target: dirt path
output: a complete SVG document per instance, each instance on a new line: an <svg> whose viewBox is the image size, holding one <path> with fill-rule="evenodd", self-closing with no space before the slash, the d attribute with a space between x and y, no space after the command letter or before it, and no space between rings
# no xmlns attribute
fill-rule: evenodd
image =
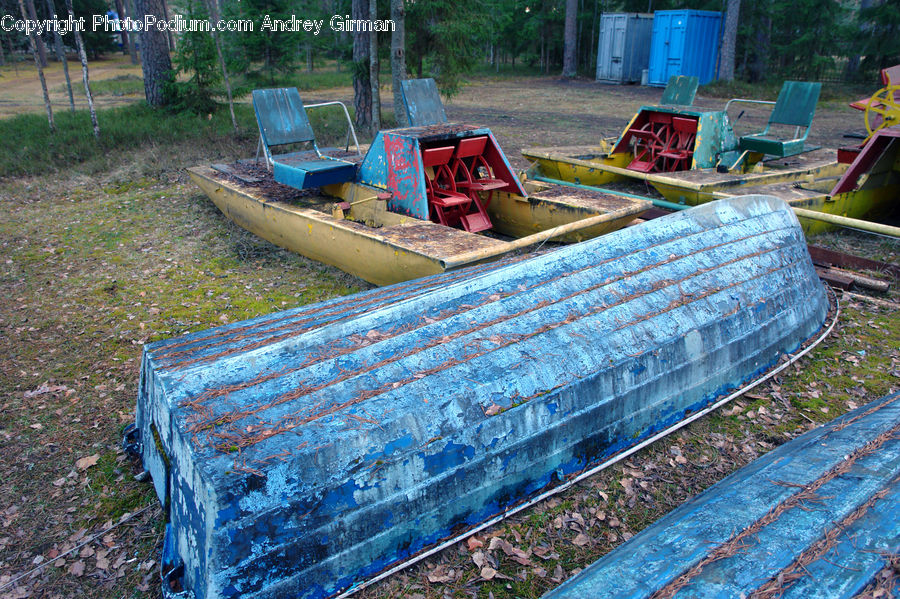
<svg viewBox="0 0 900 599"><path fill-rule="evenodd" d="M44 104L38 75L33 63L19 63L15 65L9 64L0 68L0 119L18 114L44 111ZM141 65L131 65L129 56L113 55L100 60L89 62L89 75L92 82L127 75L141 76ZM44 70L52 106L56 110L66 110L69 104L62 63L51 62ZM83 89L81 65L70 57L68 65L77 109L87 109L87 104ZM99 95L94 98L97 107L107 107L139 100L140 96L125 96Z"/></svg>

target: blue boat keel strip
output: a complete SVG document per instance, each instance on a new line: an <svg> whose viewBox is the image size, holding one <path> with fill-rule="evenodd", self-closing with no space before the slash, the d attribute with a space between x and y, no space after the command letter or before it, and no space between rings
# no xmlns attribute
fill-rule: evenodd
<svg viewBox="0 0 900 599"><path fill-rule="evenodd" d="M788 359L739 389L712 404L637 444L611 457L603 462L572 477L526 502L512 507L492 518L470 529L410 558L371 578L341 593L335 599L344 599L367 587L372 585L476 534L501 522L507 518L565 491L577 484L641 450L651 444L677 431L737 398L777 375L798 361L828 337L839 319L840 309L836 296L830 287L826 287L831 307L827 321L818 334Z"/></svg>

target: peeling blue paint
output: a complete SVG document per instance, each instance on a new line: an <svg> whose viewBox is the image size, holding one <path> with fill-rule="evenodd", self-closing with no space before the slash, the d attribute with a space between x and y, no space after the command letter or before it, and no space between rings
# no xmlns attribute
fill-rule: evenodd
<svg viewBox="0 0 900 599"><path fill-rule="evenodd" d="M474 457L475 453L475 448L469 445L462 445L450 442L438 453L430 454L422 454L424 463L424 470L430 475L435 476L447 471L450 471L466 462Z"/></svg>
<svg viewBox="0 0 900 599"><path fill-rule="evenodd" d="M893 393L851 412L822 427L814 429L767 454L687 502L546 595L546 599L593 597L641 599L649 597L678 580L675 597L727 597L752 596L764 585L784 575L779 597L841 599L857 596L888 563L886 558L900 551L900 438L890 432L900 425L900 393ZM729 539L755 525L757 530L741 541L738 550L710 556ZM822 552L809 551L817 543L836 530L833 546ZM798 569L799 576L782 574L805 552L809 552ZM804 500L797 500L804 489L816 489ZM835 526L845 518L841 529Z"/></svg>
<svg viewBox="0 0 900 599"><path fill-rule="evenodd" d="M232 587L248 598L325 597L376 573L460 529L477 524L553 483L648 437L773 364L821 326L827 306L795 217L783 201L753 197L706 205L590 241L524 260L501 262L396 285L146 346L136 421L143 436L155 426L161 443L143 443L145 463L169 461L161 494L173 525L172 549L185 563L185 586L198 598L221 596ZM487 414L493 402L505 409Z"/></svg>
<svg viewBox="0 0 900 599"><path fill-rule="evenodd" d="M490 130L486 128L450 124L446 125L423 126L383 131L377 134L358 171L358 181L363 184L390 191L393 197L387 202L390 211L429 221L430 216L426 193L426 173L422 161L422 148L453 145L461 139L485 135L489 138L484 154L491 164L502 166L495 169L494 176L507 181L508 185L504 190L527 197L527 193L516 176L514 170Z"/></svg>

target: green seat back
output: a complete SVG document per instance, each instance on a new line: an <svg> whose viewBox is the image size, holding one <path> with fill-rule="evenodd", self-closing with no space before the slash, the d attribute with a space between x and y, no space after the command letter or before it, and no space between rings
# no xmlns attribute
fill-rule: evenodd
<svg viewBox="0 0 900 599"><path fill-rule="evenodd" d="M276 88L268 89L252 90L252 100L263 142L268 147L296 143L315 141L315 137L297 88Z"/></svg>
<svg viewBox="0 0 900 599"><path fill-rule="evenodd" d="M692 106L699 84L699 78L696 76L688 76L680 75L670 77L662 95L661 104L666 105Z"/></svg>
<svg viewBox="0 0 900 599"><path fill-rule="evenodd" d="M783 85L769 119L769 124L792 125L802 127L809 127L813 119L822 84L815 82L806 82L786 81Z"/></svg>
<svg viewBox="0 0 900 599"><path fill-rule="evenodd" d="M401 90L407 118L409 125L413 127L433 125L447 122L447 117L434 79L428 78L426 79L413 79L401 81Z"/></svg>

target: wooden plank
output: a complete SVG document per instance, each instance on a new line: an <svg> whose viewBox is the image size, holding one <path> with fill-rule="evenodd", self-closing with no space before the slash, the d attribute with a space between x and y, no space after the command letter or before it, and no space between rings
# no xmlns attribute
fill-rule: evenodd
<svg viewBox="0 0 900 599"><path fill-rule="evenodd" d="M851 268L861 270L869 270L885 274L896 280L900 280L900 266L884 262L869 259L839 252L818 246L812 245L808 245L809 251L815 264L827 266L834 266L842 268Z"/></svg>
<svg viewBox="0 0 900 599"><path fill-rule="evenodd" d="M829 272L846 277L852 280L856 286L880 292L887 292L890 287L888 282L858 274L858 273L832 267Z"/></svg>
<svg viewBox="0 0 900 599"><path fill-rule="evenodd" d="M839 273L835 272L830 269L817 266L816 271L819 277L826 282L832 287L847 290L851 288L854 282L851 278L844 276Z"/></svg>

